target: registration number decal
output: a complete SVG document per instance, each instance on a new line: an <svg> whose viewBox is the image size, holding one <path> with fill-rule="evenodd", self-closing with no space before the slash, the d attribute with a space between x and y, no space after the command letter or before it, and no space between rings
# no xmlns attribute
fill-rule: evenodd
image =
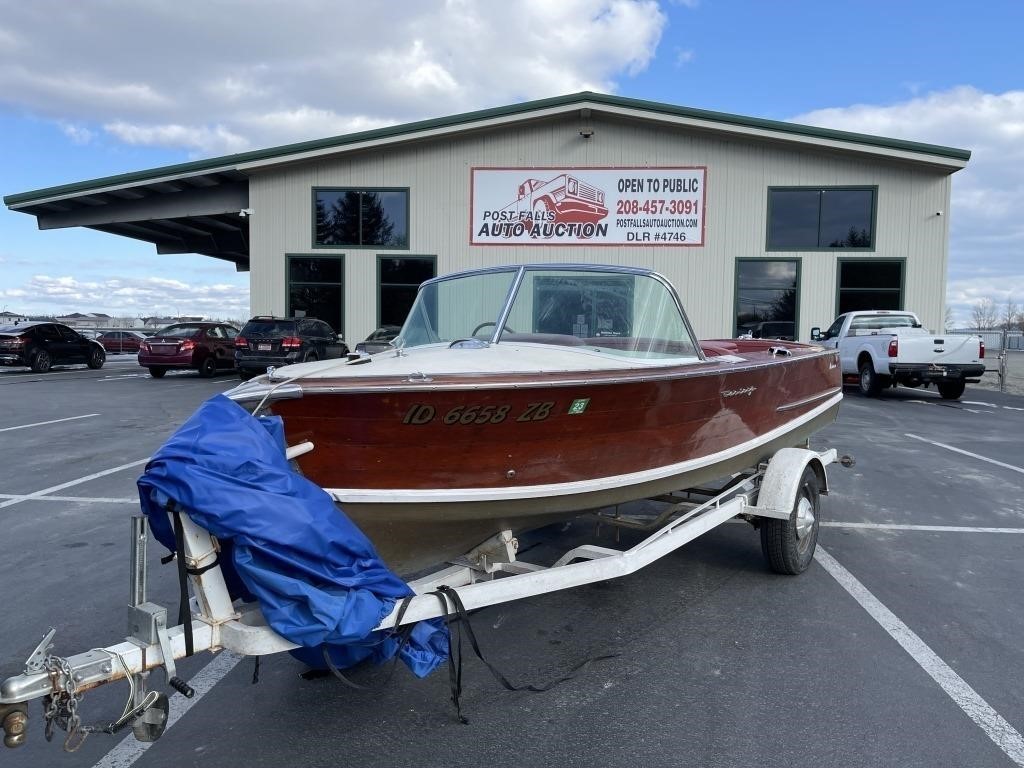
<svg viewBox="0 0 1024 768"><path fill-rule="evenodd" d="M555 401L530 402L522 411L514 414L511 405L468 405L456 406L440 415L440 421L445 425L470 425L499 424L509 419L519 422L532 422L546 420L555 406ZM431 423L439 415L433 405L417 404L410 407L403 419L402 424L421 425Z"/></svg>

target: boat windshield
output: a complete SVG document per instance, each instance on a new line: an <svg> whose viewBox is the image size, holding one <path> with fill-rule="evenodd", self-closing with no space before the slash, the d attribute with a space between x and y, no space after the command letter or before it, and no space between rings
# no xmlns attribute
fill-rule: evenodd
<svg viewBox="0 0 1024 768"><path fill-rule="evenodd" d="M527 267L520 283L516 285L518 270L470 273L426 284L420 290L399 338L404 347L472 339L483 343L537 343L579 347L634 358L658 359L699 356L696 344L673 291L665 282L650 273L612 270Z"/></svg>

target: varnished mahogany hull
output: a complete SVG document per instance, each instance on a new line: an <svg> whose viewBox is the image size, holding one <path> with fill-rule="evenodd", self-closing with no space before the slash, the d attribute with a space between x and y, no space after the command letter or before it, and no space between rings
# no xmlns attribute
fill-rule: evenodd
<svg viewBox="0 0 1024 768"><path fill-rule="evenodd" d="M463 553L501 529L521 530L565 519L583 511L694 486L752 466L781 448L797 444L834 419L842 392L835 355L794 349L794 357L774 358L762 352L723 370L721 363L633 372L596 372L575 378L561 374L439 377L428 383L389 387L364 381L324 380L303 384L303 397L273 402L273 411L283 418L289 445L310 439L316 448L298 459L302 473L333 494L344 511L370 537L387 563L399 573L409 573Z"/></svg>

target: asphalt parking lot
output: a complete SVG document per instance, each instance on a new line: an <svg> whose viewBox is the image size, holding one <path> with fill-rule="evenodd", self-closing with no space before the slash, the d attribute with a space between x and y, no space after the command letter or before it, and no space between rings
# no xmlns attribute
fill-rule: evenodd
<svg viewBox="0 0 1024 768"><path fill-rule="evenodd" d="M516 682L544 682L592 655L619 654L588 666L574 679L542 694L505 692L478 661L467 656L462 703L470 724L457 723L448 700L447 670L418 681L401 669L383 690L354 691L330 680L303 681L301 665L285 653L265 658L255 685L252 660L202 654L178 665L199 693L190 702L172 696L172 724L160 741L144 746L128 736L92 735L74 755L43 739L41 705L33 702L28 744L0 752L1 766L475 766L489 764L573 766L1024 766L1024 646L1024 397L969 387L961 402L942 401L933 391L901 389L871 401L848 388L838 422L817 434L812 446L855 455L856 468L832 467L817 560L801 577L774 576L763 563L758 536L747 524L725 524L632 577L480 610L472 621L488 657ZM116 356L97 372L78 366L41 375L0 368L0 605L0 679L16 673L49 626L57 627L55 652L68 655L119 641L127 634L129 515L137 511L135 482L147 458L202 400L237 383L231 374L204 380L191 371L153 380L127 356ZM84 723L107 722L121 713L124 683L87 694L81 706ZM160 566L161 547L151 541L149 598L177 610L174 566ZM561 530L546 529L530 543L552 552L593 529L583 520ZM373 681L379 671L356 670L359 681Z"/></svg>

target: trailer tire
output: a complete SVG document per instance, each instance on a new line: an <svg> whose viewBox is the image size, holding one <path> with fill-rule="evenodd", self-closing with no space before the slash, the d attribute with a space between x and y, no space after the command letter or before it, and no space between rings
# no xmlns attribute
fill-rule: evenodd
<svg viewBox="0 0 1024 768"><path fill-rule="evenodd" d="M940 395L942 399L949 399L954 400L959 398L964 394L966 382L962 379L957 381L943 382L937 384Z"/></svg>
<svg viewBox="0 0 1024 768"><path fill-rule="evenodd" d="M882 378L876 373L870 360L865 360L860 364L859 371L859 389L862 395L869 397L877 397L881 393L882 385Z"/></svg>
<svg viewBox="0 0 1024 768"><path fill-rule="evenodd" d="M818 476L812 467L808 466L803 471L790 517L786 520L774 519L762 519L760 527L762 550L769 568L776 573L791 575L800 574L809 567L815 551L819 528L820 506L820 490Z"/></svg>

